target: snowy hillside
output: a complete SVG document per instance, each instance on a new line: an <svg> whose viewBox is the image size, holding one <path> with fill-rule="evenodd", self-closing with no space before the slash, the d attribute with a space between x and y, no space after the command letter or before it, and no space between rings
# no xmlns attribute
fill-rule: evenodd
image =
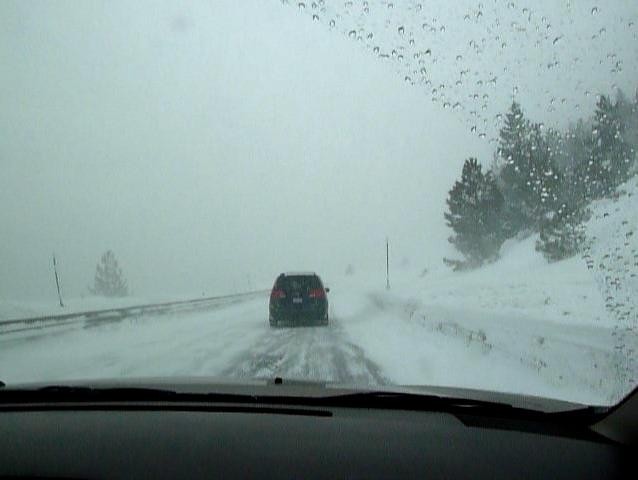
<svg viewBox="0 0 638 480"><path fill-rule="evenodd" d="M592 219L587 223L588 246L582 256L550 264L534 249L537 236L504 245L498 262L472 272L458 273L442 270L431 273L419 282L404 281L390 292L378 291L357 305L353 298L343 302L350 308L341 312L344 328L384 370L397 383L460 385L516 392L525 392L595 403L615 402L636 382L635 353L638 349L637 322L637 304L638 242L633 233L638 225L638 182L634 179L619 189L617 200L596 202L592 207Z"/></svg>

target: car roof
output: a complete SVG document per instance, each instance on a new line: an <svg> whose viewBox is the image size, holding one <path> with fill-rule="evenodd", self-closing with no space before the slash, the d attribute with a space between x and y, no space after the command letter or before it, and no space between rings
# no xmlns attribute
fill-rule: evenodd
<svg viewBox="0 0 638 480"><path fill-rule="evenodd" d="M294 272L285 272L280 274L280 276L319 276L314 272L305 272L301 271L297 272L292 271Z"/></svg>

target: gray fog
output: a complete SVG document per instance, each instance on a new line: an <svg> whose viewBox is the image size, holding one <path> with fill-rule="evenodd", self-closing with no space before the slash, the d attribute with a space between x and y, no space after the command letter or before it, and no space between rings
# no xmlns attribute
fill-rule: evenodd
<svg viewBox="0 0 638 480"><path fill-rule="evenodd" d="M51 254L56 252L65 296L86 294L99 256L108 248L115 251L134 295L212 294L269 286L281 270L315 270L328 280L351 264L383 280L385 237L390 236L393 260L406 258L418 268L437 265L450 250L442 213L446 195L468 155L489 165L494 148L494 113L504 111L515 96L540 121L562 126L592 112L597 91L612 92L617 85L633 95L635 84L636 27L629 25L636 16L635 2L610 2L591 15L592 2L528 2L561 20L566 42L600 31L598 22L610 21L599 49L584 62L560 62L550 67L552 77L536 76L537 65L527 57L512 62L485 46L482 57L468 57L467 68L487 79L496 67L508 66L485 109L449 109L437 91L446 76L456 79L457 55L445 55L445 40L431 40L440 61L427 65L428 79L407 78L402 63L376 56L365 18L341 10L344 2L329 2L319 21L312 20L312 6L298 8L297 2L216 0L203 2L1 2L0 13L0 299L55 299ZM386 37L376 34L384 50L410 40L392 27ZM448 11L447 30L462 26L467 2ZM395 2L392 15L402 11L410 21L415 2ZM561 15L566 4L582 5L571 24ZM350 38L350 18L364 33L362 41ZM615 65L625 57L625 69L611 75L604 59ZM423 29L412 36L416 45L434 38ZM448 87L449 99L466 95L465 90ZM513 50L534 52L532 30L529 43ZM523 71L526 81L514 91L512 86ZM525 91L525 83L541 90L535 97ZM378 10L374 22L383 25L385 12ZM591 71L590 62L603 66L598 74ZM343 24L329 26L331 13Z"/></svg>

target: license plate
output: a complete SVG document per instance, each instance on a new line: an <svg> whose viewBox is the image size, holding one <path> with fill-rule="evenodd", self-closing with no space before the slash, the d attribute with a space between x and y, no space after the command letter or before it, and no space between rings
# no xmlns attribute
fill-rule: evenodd
<svg viewBox="0 0 638 480"><path fill-rule="evenodd" d="M303 299L299 297L298 297L291 299L293 300L293 304L301 304L303 301Z"/></svg>

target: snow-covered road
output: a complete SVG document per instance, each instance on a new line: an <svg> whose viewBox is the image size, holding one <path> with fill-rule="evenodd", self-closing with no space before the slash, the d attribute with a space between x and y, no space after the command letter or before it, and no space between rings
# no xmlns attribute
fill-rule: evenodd
<svg viewBox="0 0 638 480"><path fill-rule="evenodd" d="M335 318L328 327L271 329L267 323L268 299L264 297L218 307L210 311L180 314L176 316L146 316L90 326L81 324L60 330L33 331L17 334L0 336L0 378L7 382L117 377L172 376L210 376L232 378L268 378L281 377L366 385L386 383L378 367L367 359L361 348L347 341L339 319Z"/></svg>

